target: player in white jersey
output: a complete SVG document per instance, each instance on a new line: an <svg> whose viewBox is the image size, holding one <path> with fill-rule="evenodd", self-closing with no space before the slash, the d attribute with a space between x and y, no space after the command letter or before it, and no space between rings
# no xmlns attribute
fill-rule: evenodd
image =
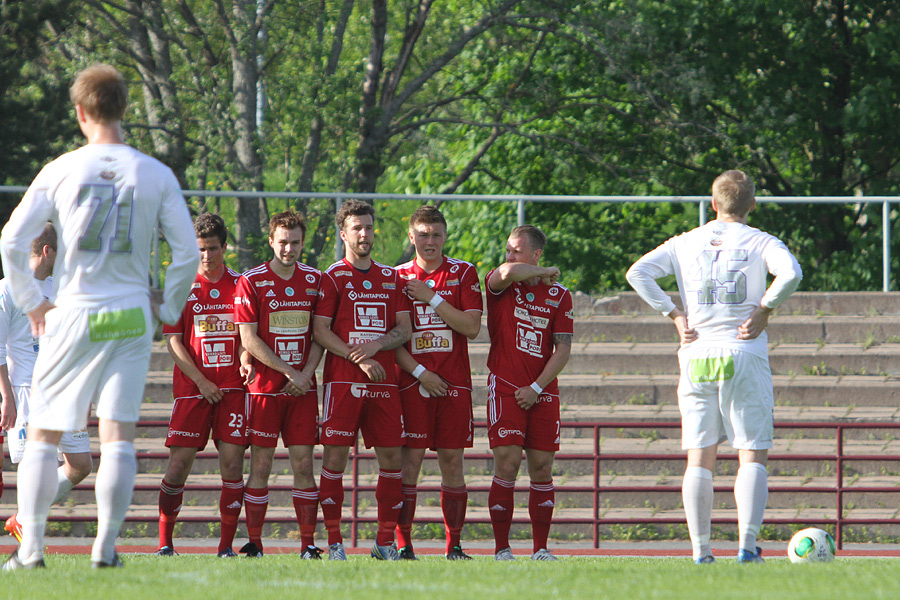
<svg viewBox="0 0 900 600"><path fill-rule="evenodd" d="M43 540L50 504L56 492L56 449L63 431L85 428L90 404L95 403L99 426L101 460L96 479L98 527L91 563L93 567L121 567L114 545L131 500L137 468L133 441L150 357L155 315L167 324L178 321L199 263L199 254L186 204L171 169L123 143L122 123L129 91L120 73L109 65L95 65L80 72L70 90L79 125L89 143L76 151L63 155L42 169L3 230L0 249L15 301L28 314L34 335L42 337L34 372L26 450L19 469L18 492L19 520L23 529L22 543L3 565L4 570L43 567ZM58 286L56 305L43 298L29 268L29 243L50 220L59 232L59 251L54 270ZM151 294L148 286L151 244L159 226L173 253L163 294Z"/></svg>
<svg viewBox="0 0 900 600"><path fill-rule="evenodd" d="M763 519L768 494L766 465L768 449L772 447L774 401L765 330L771 312L791 295L802 279L801 267L785 245L775 237L748 226L746 218L755 205L755 186L747 175L734 169L720 175L712 185L712 206L717 214L717 220L669 240L637 261L627 272L627 279L640 296L655 309L673 320L681 340L679 359L681 375L678 388L679 406L682 416L682 447L687 450L687 466L683 482L683 501L693 548L693 559L699 564L714 562L710 541L713 482L718 444L728 439L740 456L734 491L739 521L739 562L763 562L756 541ZM675 274L684 310L679 310L655 280ZM767 290L766 285L768 272L776 277Z"/></svg>
<svg viewBox="0 0 900 600"><path fill-rule="evenodd" d="M32 375L39 345L38 339L33 336L27 315L14 302L6 279L0 281L0 363L0 393L3 397L3 404L0 428L11 431L9 449L11 461L16 464L21 461L26 439L26 427L28 420L28 403L31 389ZM57 469L58 488L53 504L61 500L91 472L90 438L87 429L63 433L59 447L64 464ZM57 235L52 225L47 224L39 236L32 241L29 263L35 279L43 296L52 301L55 296L51 275L57 252ZM21 528L16 515L12 515L5 523L5 529L21 541Z"/></svg>

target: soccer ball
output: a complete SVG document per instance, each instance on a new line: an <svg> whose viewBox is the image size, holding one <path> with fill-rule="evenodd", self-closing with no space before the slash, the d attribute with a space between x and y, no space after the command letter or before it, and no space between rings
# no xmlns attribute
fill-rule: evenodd
<svg viewBox="0 0 900 600"><path fill-rule="evenodd" d="M830 534L818 528L807 528L795 533L789 542L787 553L792 563L823 562L830 562L834 560L835 552L835 542Z"/></svg>

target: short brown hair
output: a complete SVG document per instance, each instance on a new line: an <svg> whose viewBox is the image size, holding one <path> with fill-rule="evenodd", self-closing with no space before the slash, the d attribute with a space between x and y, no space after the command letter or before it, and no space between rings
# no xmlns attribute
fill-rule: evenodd
<svg viewBox="0 0 900 600"><path fill-rule="evenodd" d="M712 194L716 201L718 212L725 214L743 217L747 215L753 206L755 194L755 185L748 175L739 170L727 170L714 180L712 187Z"/></svg>
<svg viewBox="0 0 900 600"><path fill-rule="evenodd" d="M102 123L112 123L123 120L128 98L128 89L123 77L115 67L107 64L96 64L81 71L70 88L70 97L74 105L80 105L87 115Z"/></svg>
<svg viewBox="0 0 900 600"><path fill-rule="evenodd" d="M338 229L343 229L345 219L350 216L356 216L371 215L374 222L375 216L375 211L373 205L355 199L351 199L341 204L336 214L335 222Z"/></svg>
<svg viewBox="0 0 900 600"><path fill-rule="evenodd" d="M304 239L306 234L306 221L302 215L292 210L288 210L271 216L269 227L269 239L274 238L275 231L280 227L288 230L301 229Z"/></svg>
<svg viewBox="0 0 900 600"><path fill-rule="evenodd" d="M447 223L443 215L435 206L429 205L422 205L414 211L409 220L409 227L411 231L419 223L434 225L435 224L441 224L447 231Z"/></svg>
<svg viewBox="0 0 900 600"><path fill-rule="evenodd" d="M513 229L508 238L513 238L526 237L529 241L530 247L534 250L543 250L547 240L546 236L538 227L531 225L522 225Z"/></svg>
<svg viewBox="0 0 900 600"><path fill-rule="evenodd" d="M32 256L38 256L42 255L44 246L48 246L55 251L57 250L57 233L54 227L51 223L47 223L41 233L32 241L30 250Z"/></svg>
<svg viewBox="0 0 900 600"><path fill-rule="evenodd" d="M197 238L208 238L217 237L224 247L227 239L227 229L224 220L217 214L206 212L198 216L194 222L194 230Z"/></svg>

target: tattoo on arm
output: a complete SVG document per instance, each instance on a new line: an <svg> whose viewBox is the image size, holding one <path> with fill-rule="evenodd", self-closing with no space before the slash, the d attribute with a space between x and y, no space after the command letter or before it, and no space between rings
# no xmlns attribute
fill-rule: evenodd
<svg viewBox="0 0 900 600"><path fill-rule="evenodd" d="M554 333L552 337L553 346L558 347L565 345L571 347L573 334L565 333Z"/></svg>
<svg viewBox="0 0 900 600"><path fill-rule="evenodd" d="M402 328L396 327L377 340L382 344L382 350L389 350L394 349L402 345L407 339L406 331Z"/></svg>

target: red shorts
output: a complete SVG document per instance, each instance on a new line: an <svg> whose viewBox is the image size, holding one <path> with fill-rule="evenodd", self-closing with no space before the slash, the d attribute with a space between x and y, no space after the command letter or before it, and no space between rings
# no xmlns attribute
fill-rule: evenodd
<svg viewBox="0 0 900 600"><path fill-rule="evenodd" d="M449 387L447 395L440 397L429 397L420 384L414 384L400 391L403 414L403 425L406 433L405 446L411 448L450 449L473 447L473 418L471 390L457 387Z"/></svg>
<svg viewBox="0 0 900 600"><path fill-rule="evenodd" d="M366 447L398 447L403 445L404 439L402 410L397 386L388 384L371 384L330 383L325 386L321 440L322 445L354 446L358 432L362 431Z"/></svg>
<svg viewBox="0 0 900 600"><path fill-rule="evenodd" d="M225 390L221 402L212 404L202 397L179 398L175 400L165 444L168 447L184 447L204 449L211 435L214 442L222 441L238 445L247 445L247 402L246 393L242 390Z"/></svg>
<svg viewBox="0 0 900 600"><path fill-rule="evenodd" d="M250 412L248 426L248 442L254 446L275 448L280 434L285 447L299 445L313 445L317 444L318 398L317 391L314 387L301 397L284 394L270 395L250 394Z"/></svg>
<svg viewBox="0 0 900 600"><path fill-rule="evenodd" d="M545 393L540 394L537 402L527 411L519 406L514 395L517 388L490 373L488 380L489 393L487 407L489 444L491 448L499 446L516 445L531 449L554 452L559 450L560 432L560 413L559 396Z"/></svg>

